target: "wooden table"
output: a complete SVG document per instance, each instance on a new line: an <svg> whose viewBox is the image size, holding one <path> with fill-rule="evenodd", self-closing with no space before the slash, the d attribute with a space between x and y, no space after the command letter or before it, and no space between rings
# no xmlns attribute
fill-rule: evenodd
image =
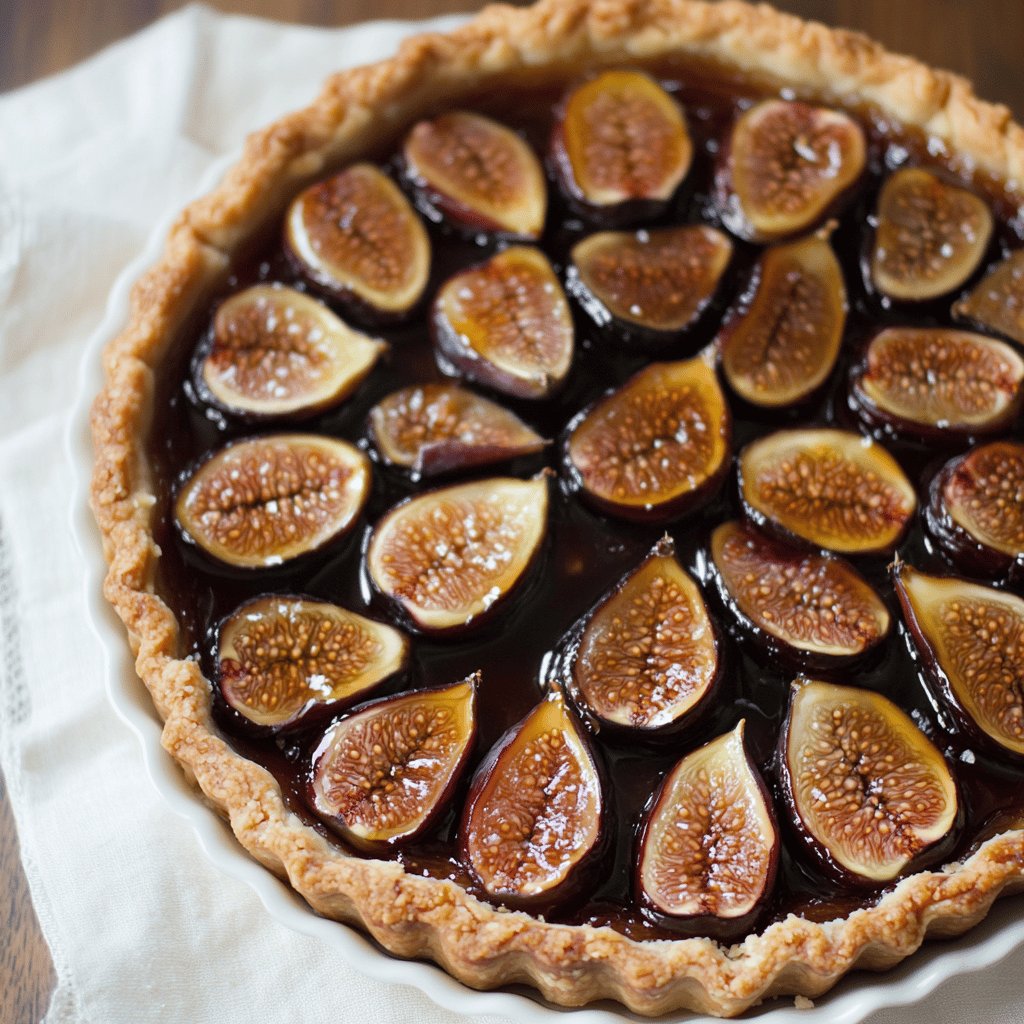
<svg viewBox="0 0 1024 1024"><path fill-rule="evenodd" d="M801 15L864 30L895 50L910 53L934 65L947 67L971 77L983 97L1004 102L1024 117L1024 78L1021 74L1021 42L1024 38L1024 5L1018 0L776 0L777 6ZM181 5L184 0L143 0L82 4L50 0L2 0L0 14L0 90L12 88L61 70ZM28 898L3 782L0 777L0 935L0 1023L33 1024L42 1017L54 984L53 968ZM471 11L482 5L474 0L247 0L213 0L211 6L227 11L321 25L340 25L382 16L420 18L451 11Z"/></svg>

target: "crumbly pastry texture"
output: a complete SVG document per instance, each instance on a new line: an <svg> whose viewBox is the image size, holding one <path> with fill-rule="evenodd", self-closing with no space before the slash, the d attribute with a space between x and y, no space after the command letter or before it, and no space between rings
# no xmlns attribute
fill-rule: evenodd
<svg viewBox="0 0 1024 1024"><path fill-rule="evenodd" d="M736 0L542 0L527 10L494 5L450 35L425 34L407 41L392 60L332 76L316 102L251 136L241 159L215 191L191 205L176 219L159 262L135 285L128 322L104 352L106 383L92 410L95 458L91 497L109 566L104 591L127 628L138 671L164 721L163 744L212 806L226 817L243 848L300 893L317 913L360 926L396 956L430 958L468 985L483 989L522 981L562 1006L611 997L643 1015L685 1009L731 1017L772 996L817 997L853 968L885 969L915 951L926 936L955 936L981 921L998 895L1024 889L1024 830L992 837L965 861L907 877L874 906L822 925L792 916L729 948L701 938L636 942L609 928L551 924L525 914L498 910L449 882L407 875L398 863L350 858L288 812L273 776L231 749L212 722L210 687L195 662L184 658L176 617L155 590L159 551L153 533L154 487L146 453L154 380L168 346L184 322L223 277L234 250L282 211L287 199L311 180L392 140L425 111L493 85L566 74L586 66L671 56L716 64L793 88L797 93L841 103L869 103L894 119L944 140L962 161L1005 183L1008 193L1024 197L1024 131L1005 108L977 100L968 81L887 51L862 35L839 31Z"/></svg>

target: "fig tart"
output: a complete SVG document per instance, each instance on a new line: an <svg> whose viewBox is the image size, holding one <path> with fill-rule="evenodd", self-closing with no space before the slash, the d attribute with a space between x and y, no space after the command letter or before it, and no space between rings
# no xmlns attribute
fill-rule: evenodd
<svg viewBox="0 0 1024 1024"><path fill-rule="evenodd" d="M389 61L335 75L312 105L254 134L219 188L180 214L159 261L135 286L129 320L105 353L106 385L94 404L93 504L109 566L104 593L120 615L164 728L163 745L252 856L291 884L315 912L364 930L394 956L429 958L470 987L526 984L565 1007L610 998L646 1015L683 1009L731 1017L773 996L819 997L850 969L891 967L931 937L961 934L982 919L998 896L1024 889L1024 130L960 79L887 52L866 38L731 0L542 0L529 9L492 6L452 34L413 37Z"/></svg>

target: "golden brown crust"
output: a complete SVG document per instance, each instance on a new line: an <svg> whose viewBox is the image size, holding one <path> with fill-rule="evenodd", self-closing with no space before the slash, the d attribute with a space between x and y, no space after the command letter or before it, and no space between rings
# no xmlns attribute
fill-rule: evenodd
<svg viewBox="0 0 1024 1024"><path fill-rule="evenodd" d="M232 751L210 721L210 688L195 662L182 659L176 617L153 589L159 553L150 522L155 499L145 453L152 378L179 327L225 271L230 254L274 216L299 186L341 162L378 150L422 111L499 79L561 74L583 65L682 56L782 82L811 96L871 104L894 119L934 134L1012 192L1024 193L1024 133L1005 108L978 101L966 80L890 53L868 39L734 0L543 0L528 10L494 5L451 35L424 35L408 40L393 60L335 75L314 104L250 137L241 160L216 190L187 209L174 226L161 260L135 285L128 324L105 352L106 385L94 404L92 420L96 457L91 496L109 566L104 591L128 629L139 671L165 724L162 741L211 804L227 817L244 849L293 886L321 914L358 924L398 956L432 958L465 983L478 989L525 981L554 1002L570 1006L610 997L646 1015L683 1008L730 1017L774 995L818 996L853 967L884 969L916 950L926 935L955 935L979 922L999 894L1024 888L1024 832L1011 832L989 840L965 862L905 879L876 906L823 925L791 917L727 950L705 939L637 943L608 928L555 925L483 904L452 883L405 875L399 864L349 858L289 813L270 774Z"/></svg>

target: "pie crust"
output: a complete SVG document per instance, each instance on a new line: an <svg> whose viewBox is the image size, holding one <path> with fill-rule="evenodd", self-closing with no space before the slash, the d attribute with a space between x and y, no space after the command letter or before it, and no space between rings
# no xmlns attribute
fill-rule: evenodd
<svg viewBox="0 0 1024 1024"><path fill-rule="evenodd" d="M634 941L607 927L557 925L480 902L454 883L407 875L399 864L346 856L288 811L272 775L233 751L212 723L210 687L195 661L184 659L176 617L154 590L158 551L151 523L156 498L146 448L155 376L170 340L225 274L231 254L283 210L289 198L315 178L392 140L427 110L483 88L565 74L581 67L673 56L793 88L797 94L847 104L868 103L903 125L917 127L947 143L963 162L1002 182L1007 194L1024 198L1024 132L1006 108L979 101L966 80L890 53L867 38L734 0L542 0L527 10L495 5L449 35L427 34L405 41L393 59L333 76L315 103L251 136L240 161L215 191L186 208L172 227L162 258L134 287L128 324L104 352L106 382L91 413L96 455L91 497L109 567L103 591L127 627L138 670L164 723L163 744L212 806L227 818L244 849L298 891L318 914L360 926L396 956L430 959L475 989L526 982L554 1003L570 1006L610 997L645 1015L683 1009L731 1017L772 996L818 997L852 968L885 969L912 953L926 937L959 935L980 921L1000 894L1024 890L1024 831L1011 831L986 841L967 860L905 878L874 906L821 925L792 915L728 949L710 940Z"/></svg>

